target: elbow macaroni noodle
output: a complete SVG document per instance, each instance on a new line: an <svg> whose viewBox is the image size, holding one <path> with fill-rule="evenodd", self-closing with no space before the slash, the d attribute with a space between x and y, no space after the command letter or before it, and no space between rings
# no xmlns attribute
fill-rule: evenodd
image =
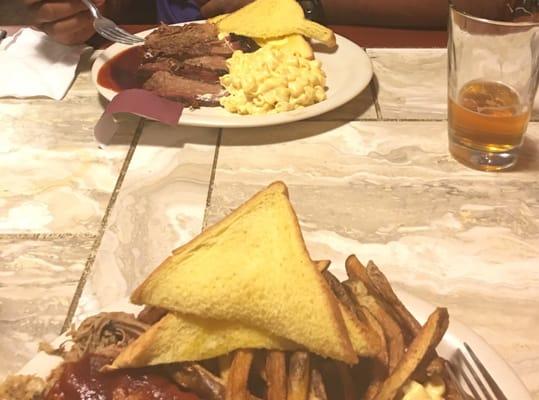
<svg viewBox="0 0 539 400"><path fill-rule="evenodd" d="M227 90L228 95L220 100L221 105L230 112L242 114L260 114L284 112L311 105L325 99L325 75L321 68L320 62L316 60L310 60L287 53L277 48L263 47L253 53L244 53L236 50L227 63L230 72L220 78L221 85Z"/></svg>

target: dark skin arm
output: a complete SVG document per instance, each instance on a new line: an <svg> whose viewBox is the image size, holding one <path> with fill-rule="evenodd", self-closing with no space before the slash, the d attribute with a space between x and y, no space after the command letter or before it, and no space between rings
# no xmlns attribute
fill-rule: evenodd
<svg viewBox="0 0 539 400"><path fill-rule="evenodd" d="M328 24L342 24L413 28L439 28L444 29L447 25L449 4L449 0L321 0ZM458 10L467 12L475 16L492 19L509 19L513 5L517 0L453 0L452 2Z"/></svg>
<svg viewBox="0 0 539 400"><path fill-rule="evenodd" d="M448 0L320 0L326 15L326 23L331 24L368 25L375 26L421 28L445 28L447 24L448 10ZM92 26L92 18L80 0L18 0L26 4L29 23L44 31L58 41L67 44L81 43L91 38L95 33ZM156 23L155 0L93 0L106 16L121 24ZM452 0L457 7L474 15L489 18L507 18L510 8L506 3L514 3L518 0ZM208 18L221 14L232 12L251 2L253 0L196 0L200 6L203 17Z"/></svg>
<svg viewBox="0 0 539 400"><path fill-rule="evenodd" d="M327 24L364 25L390 27L417 28L431 28L446 29L448 17L449 0L320 0L325 13ZM473 15L493 19L505 19L509 17L510 7L506 6L518 0L453 0L453 4L460 10L465 11ZM207 18L233 11L252 1L250 0L197 0L200 5L203 16Z"/></svg>
<svg viewBox="0 0 539 400"><path fill-rule="evenodd" d="M328 24L371 25L401 27L423 27L434 28L445 27L447 23L448 7L448 0L321 0ZM198 0L203 16L207 18L224 13L233 11L250 2L250 0Z"/></svg>
<svg viewBox="0 0 539 400"><path fill-rule="evenodd" d="M69 44L83 43L92 37L95 33L92 24L93 20L88 10L80 0L18 0L25 4L28 23L43 31L60 43ZM152 23L155 19L155 7L152 0L93 0L103 14L119 23Z"/></svg>
<svg viewBox="0 0 539 400"><path fill-rule="evenodd" d="M448 13L448 0L321 0L327 22L331 24L366 25L394 27L440 28L446 26Z"/></svg>

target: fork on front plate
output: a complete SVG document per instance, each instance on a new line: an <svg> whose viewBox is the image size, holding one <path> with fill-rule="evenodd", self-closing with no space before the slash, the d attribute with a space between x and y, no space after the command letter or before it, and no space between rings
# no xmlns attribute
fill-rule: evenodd
<svg viewBox="0 0 539 400"><path fill-rule="evenodd" d="M107 39L112 41L129 45L139 43L145 40L141 38L131 34L117 26L117 24L102 15L99 10L93 2L89 0L81 0L88 8L94 18L93 26L97 33Z"/></svg>
<svg viewBox="0 0 539 400"><path fill-rule="evenodd" d="M471 398L465 393L471 393L474 400L507 400L507 398L472 349L467 343L463 343L464 349L458 349L457 353L451 359L448 363L448 370L456 384L458 385L462 398L467 399ZM468 390L463 389L465 386Z"/></svg>

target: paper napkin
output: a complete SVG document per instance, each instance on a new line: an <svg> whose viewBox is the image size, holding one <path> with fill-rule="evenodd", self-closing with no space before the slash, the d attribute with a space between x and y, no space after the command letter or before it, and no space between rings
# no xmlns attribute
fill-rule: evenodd
<svg viewBox="0 0 539 400"><path fill-rule="evenodd" d="M38 96L44 96L59 100L64 97L74 78L80 57L87 47L86 45L68 46L56 42L44 33L30 28L23 28L13 35L0 42L0 97L13 97L22 98Z"/></svg>
<svg viewBox="0 0 539 400"><path fill-rule="evenodd" d="M118 126L113 115L120 113L130 113L148 119L158 121L167 125L174 126L178 124L183 110L181 103L175 102L158 96L152 92L141 89L130 89L121 92L115 96L107 106L101 117L94 128L94 136L100 147L104 147L110 143L117 130Z"/></svg>

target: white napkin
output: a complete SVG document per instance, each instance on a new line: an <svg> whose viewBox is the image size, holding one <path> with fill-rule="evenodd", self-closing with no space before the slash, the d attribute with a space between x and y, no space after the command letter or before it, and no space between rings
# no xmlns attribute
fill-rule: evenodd
<svg viewBox="0 0 539 400"><path fill-rule="evenodd" d="M42 32L27 28L23 28L14 35L3 40L0 44L0 97L14 97L21 98L39 96L46 96L58 100L64 97L74 78L77 66L81 55L88 46L84 45L70 46L59 44Z"/></svg>

